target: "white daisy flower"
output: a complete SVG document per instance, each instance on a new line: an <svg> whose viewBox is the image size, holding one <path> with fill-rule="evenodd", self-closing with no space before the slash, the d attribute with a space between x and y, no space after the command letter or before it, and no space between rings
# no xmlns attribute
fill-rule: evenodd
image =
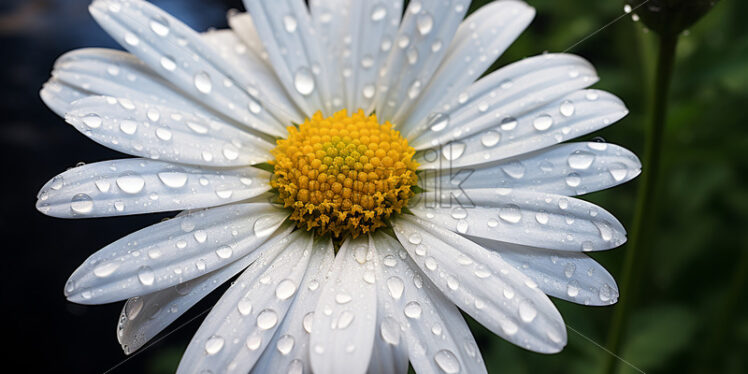
<svg viewBox="0 0 748 374"><path fill-rule="evenodd" d="M90 164L61 173L42 188L37 206L42 213L67 219L181 210L176 217L128 235L93 254L73 274L64 289L70 302L97 304L126 300L116 332L126 354L137 350L219 285L240 274L196 332L180 363L179 372L224 371L347 373L407 371L409 361L417 372L486 372L482 356L459 310L465 312L494 333L526 349L544 353L559 352L567 341L564 321L547 295L587 305L614 304L618 291L611 274L582 252L610 249L625 242L625 230L611 213L573 196L616 186L637 176L641 166L634 154L616 145L597 142L559 143L605 127L628 113L622 102L610 93L585 88L598 81L593 67L579 56L547 54L522 60L479 78L532 20L535 10L519 0L501 0L483 7L464 19L470 1L411 1L404 12L402 1L311 0L308 8L302 0L245 0L248 13L230 13L231 29L198 33L149 3L136 0L95 0L90 13L130 53L101 49L80 49L61 56L41 94L46 104L83 134L110 148L138 157Z"/></svg>

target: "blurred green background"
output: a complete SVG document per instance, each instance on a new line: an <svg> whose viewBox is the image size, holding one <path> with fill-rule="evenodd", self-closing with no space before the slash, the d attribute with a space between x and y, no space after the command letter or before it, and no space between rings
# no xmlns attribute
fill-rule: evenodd
<svg viewBox="0 0 748 374"><path fill-rule="evenodd" d="M681 34L668 104L669 114L665 127L657 210L635 269L637 289L625 291L621 298L633 298L618 356L646 373L748 373L748 304L746 300L748 261L748 121L748 1L723 0L699 22ZM159 220L161 216L136 217L70 222L43 217L34 210L35 193L49 177L80 161L92 162L120 156L77 135L43 105L36 94L50 72L55 57L68 50L88 46L116 47L113 41L92 22L85 9L88 0L10 1L0 3L0 41L8 56L2 60L2 124L0 140L4 160L10 160L2 185L4 237L21 249L12 262L2 262L2 294L12 337L20 346L39 346L48 360L33 363L33 368L64 368L73 372L103 372L124 359L113 332L121 304L87 307L66 303L61 291L66 278L88 254L127 233ZM601 137L643 155L645 128L649 126L658 37L629 14L569 50L593 62L601 79L595 87L612 92L625 101L631 113L615 125L585 138ZM562 353L548 356L529 352L501 340L476 323L470 322L491 373L600 373L608 354L604 349L615 307L588 307L554 299L568 325L569 344ZM623 1L585 1L527 0L538 11L534 23L493 67L541 53L564 51L623 14ZM200 319L188 321L217 300L214 294L177 322L187 325L112 372L172 373ZM240 0L155 1L152 1L200 31L212 26L225 27L225 11L232 7L242 9ZM628 184L583 197L608 209L631 229L639 179ZM619 281L628 245L594 255ZM617 360L616 373L634 373L638 370ZM488 1L473 1L472 11ZM49 256L39 263L39 256Z"/></svg>

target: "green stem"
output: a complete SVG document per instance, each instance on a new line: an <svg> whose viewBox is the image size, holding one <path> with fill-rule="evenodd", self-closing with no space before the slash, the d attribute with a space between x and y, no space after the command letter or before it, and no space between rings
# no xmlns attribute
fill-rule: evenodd
<svg viewBox="0 0 748 374"><path fill-rule="evenodd" d="M628 315L635 300L635 294L640 277L641 269L646 265L642 259L643 251L652 235L647 235L647 231L654 226L657 215L656 206L657 201L656 194L658 189L663 137L667 113L668 94L674 66L678 35L661 35L659 42L659 51L656 70L651 121L647 129L645 143L645 149L642 161L643 171L639 181L637 204L635 210L634 218L619 285L620 298L614 312L608 336L607 349L615 354L619 351L628 320ZM617 359L609 354L604 360L603 373L615 373L617 366Z"/></svg>

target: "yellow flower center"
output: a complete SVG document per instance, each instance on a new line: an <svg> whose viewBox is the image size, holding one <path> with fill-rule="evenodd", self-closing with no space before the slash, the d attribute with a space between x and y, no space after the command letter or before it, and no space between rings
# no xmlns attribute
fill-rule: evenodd
<svg viewBox="0 0 748 374"><path fill-rule="evenodd" d="M298 127L290 126L288 139L278 140L276 149L272 150L274 170L271 185L278 193L281 202L287 207L294 209L290 219L296 222L298 227L309 231L314 230L320 235L331 233L335 238L354 237L371 232L385 225L385 220L394 212L399 213L413 195L411 188L417 183L416 169L419 164L412 159L415 151L389 122L380 125L375 115L366 116L362 110L349 116L346 110L342 110L325 119L319 111Z"/></svg>

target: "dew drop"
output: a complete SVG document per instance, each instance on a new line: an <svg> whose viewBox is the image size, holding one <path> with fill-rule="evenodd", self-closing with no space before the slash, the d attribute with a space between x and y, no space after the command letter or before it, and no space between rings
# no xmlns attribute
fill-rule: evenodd
<svg viewBox="0 0 748 374"><path fill-rule="evenodd" d="M90 213L93 209L94 205L92 198L86 194L80 193L73 196L70 207L73 212L77 214L86 214Z"/></svg>
<svg viewBox="0 0 748 374"><path fill-rule="evenodd" d="M254 351L258 349L261 345L262 344L262 340L261 336L253 334L248 337L245 344L249 350Z"/></svg>
<svg viewBox="0 0 748 374"><path fill-rule="evenodd" d="M231 257L233 253L233 251L231 247L227 245L222 245L224 246L219 247L216 251L217 256L222 259L227 259Z"/></svg>
<svg viewBox="0 0 748 374"><path fill-rule="evenodd" d="M129 45L133 46L137 46L138 45L140 41L138 37L130 32L127 32L124 37L125 42Z"/></svg>
<svg viewBox="0 0 748 374"><path fill-rule="evenodd" d="M159 36L163 37L169 34L170 29L168 25L169 25L168 21L164 18L160 16L150 19L150 27L153 32Z"/></svg>
<svg viewBox="0 0 748 374"><path fill-rule="evenodd" d="M568 100L564 100L561 104L559 109L561 114L566 117L569 117L573 115L575 111L574 103Z"/></svg>
<svg viewBox="0 0 748 374"><path fill-rule="evenodd" d="M116 180L116 185L124 192L130 194L134 194L138 193L142 191L145 185L145 180L141 176L134 172L125 172L119 176Z"/></svg>
<svg viewBox="0 0 748 374"><path fill-rule="evenodd" d="M377 4L373 9L371 15L371 20L376 22L381 20L385 18L387 13L387 9L381 4Z"/></svg>
<svg viewBox="0 0 748 374"><path fill-rule="evenodd" d="M296 285L291 279L285 279L280 282L276 288L276 297L280 300L285 300L291 297L296 291Z"/></svg>
<svg viewBox="0 0 748 374"><path fill-rule="evenodd" d="M97 114L90 114L86 116L85 116L81 119L85 125L91 128L95 129L100 127L102 123L102 121L101 117Z"/></svg>
<svg viewBox="0 0 748 374"><path fill-rule="evenodd" d="M408 318L415 319L419 319L422 313L422 309L419 303L415 301L412 301L407 303L404 309L404 313Z"/></svg>
<svg viewBox="0 0 748 374"><path fill-rule="evenodd" d="M450 350L444 349L437 352L434 356L434 360L441 370L442 370L446 373L451 374L458 373L460 370L460 366L459 362L454 354Z"/></svg>
<svg viewBox="0 0 748 374"><path fill-rule="evenodd" d="M434 113L429 116L428 123L429 128L434 132L439 132L443 130L448 126L449 122L449 115L440 112L438 113Z"/></svg>
<svg viewBox="0 0 748 374"><path fill-rule="evenodd" d="M461 142L455 142L445 145L442 149L442 153L445 159L452 161L457 159L462 156L466 148L466 144Z"/></svg>
<svg viewBox="0 0 748 374"><path fill-rule="evenodd" d="M404 283L400 277L393 276L387 279L387 285L390 296L397 300L401 299L404 289Z"/></svg>
<svg viewBox="0 0 748 374"><path fill-rule="evenodd" d="M433 27L434 21L432 16L426 12L422 12L417 18L416 22L418 31L422 35L426 35L432 31Z"/></svg>
<svg viewBox="0 0 748 374"><path fill-rule="evenodd" d="M124 133L128 135L132 135L136 132L138 127L138 123L134 121L130 120L121 120L120 123L120 130Z"/></svg>
<svg viewBox="0 0 748 374"><path fill-rule="evenodd" d="M553 120L551 116L546 114L536 117L533 121L533 126L536 130L540 131L544 131L549 129L552 125L553 124Z"/></svg>
<svg viewBox="0 0 748 374"><path fill-rule="evenodd" d="M521 210L518 205L512 204L508 204L499 209L499 217L503 220L510 223L518 223L522 218Z"/></svg>
<svg viewBox="0 0 748 374"><path fill-rule="evenodd" d="M107 277L116 271L120 264L119 264L115 262L107 262L96 267L93 272L95 276L102 278Z"/></svg>
<svg viewBox="0 0 748 374"><path fill-rule="evenodd" d="M181 188L186 184L187 180L187 174L180 169L175 168L160 172L157 175L159 179L162 183L168 187L173 188Z"/></svg>
<svg viewBox="0 0 748 374"><path fill-rule="evenodd" d="M150 267L146 266L141 266L138 271L138 275L137 275L139 280L142 285L147 286L153 285L153 284L155 280L155 275L153 271Z"/></svg>
<svg viewBox="0 0 748 374"><path fill-rule="evenodd" d="M177 67L176 63L173 58L172 58L168 56L162 56L160 60L160 63L163 68L168 71L174 71Z"/></svg>
<svg viewBox="0 0 748 374"><path fill-rule="evenodd" d="M288 355L294 347L294 342L295 344L294 338L290 335L284 335L279 338L277 342L276 347L279 352L284 355Z"/></svg>
<svg viewBox="0 0 748 374"><path fill-rule="evenodd" d="M194 79L193 81L194 85L198 91L204 94L209 94L212 89L212 82L210 77L207 73L203 71L198 73L194 75Z"/></svg>
<svg viewBox="0 0 748 374"><path fill-rule="evenodd" d="M294 76L294 84L295 88L299 94L306 96L311 94L315 88L315 82L313 74L307 67L300 67L296 72Z"/></svg>
<svg viewBox="0 0 748 374"><path fill-rule="evenodd" d="M481 143L486 147L492 147L499 143L501 137L499 133L495 131L491 130L485 132L481 138Z"/></svg>
<svg viewBox="0 0 748 374"><path fill-rule="evenodd" d="M257 326L262 330L266 330L271 328L275 326L278 321L278 317L276 312L270 309L265 309L258 314L257 319Z"/></svg>
<svg viewBox="0 0 748 374"><path fill-rule="evenodd" d="M298 26L298 23L295 17L291 15L287 15L283 17L283 22L286 32L291 33L295 32Z"/></svg>
<svg viewBox="0 0 748 374"><path fill-rule="evenodd" d="M208 355L214 355L221 351L224 345L224 339L219 336L213 336L206 341L205 346L205 350Z"/></svg>
<svg viewBox="0 0 748 374"><path fill-rule="evenodd" d="M577 150L570 155L567 161L569 165L572 169L580 170L584 170L589 168L592 164L595 158L595 155L589 152Z"/></svg>
<svg viewBox="0 0 748 374"><path fill-rule="evenodd" d="M519 315L522 321L529 323L533 321L537 315L537 309L532 301L526 299L520 302L518 310Z"/></svg>

